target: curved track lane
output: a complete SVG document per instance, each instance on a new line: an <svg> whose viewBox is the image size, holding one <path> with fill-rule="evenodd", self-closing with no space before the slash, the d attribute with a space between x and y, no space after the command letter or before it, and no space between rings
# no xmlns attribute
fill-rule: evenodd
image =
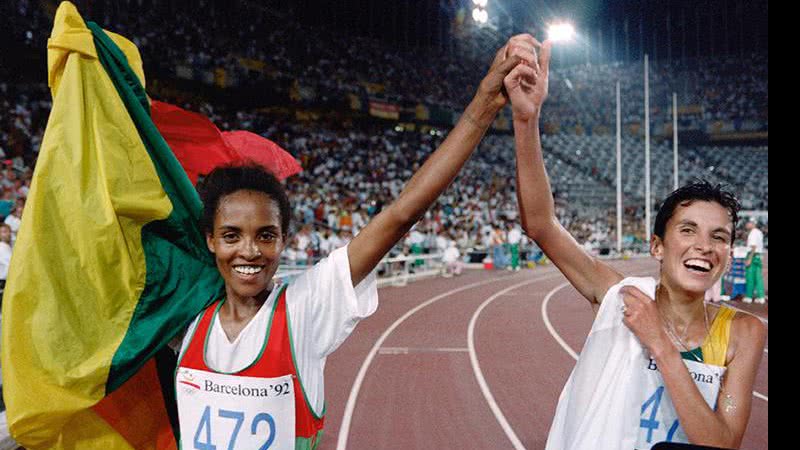
<svg viewBox="0 0 800 450"><path fill-rule="evenodd" d="M514 448L543 449L559 395L576 361L565 348L580 351L594 316L589 304L569 285L553 292L567 280L552 266L514 272L472 270L459 277L422 280L401 288L391 287L380 289L380 306L374 316L360 323L350 338L329 358L326 370L327 413L325 434L320 449ZM754 397L750 423L742 448L767 449L767 402ZM611 262L625 274L654 274L658 267L648 259ZM765 352L755 389L767 396L767 356ZM767 319L767 306L732 304ZM550 293L547 316L553 330L548 330L541 307ZM564 341L562 346L553 336L552 331Z"/></svg>

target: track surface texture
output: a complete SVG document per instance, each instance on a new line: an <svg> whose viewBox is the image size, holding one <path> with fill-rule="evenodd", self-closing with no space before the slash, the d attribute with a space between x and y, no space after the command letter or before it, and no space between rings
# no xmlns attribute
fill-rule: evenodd
<svg viewBox="0 0 800 450"><path fill-rule="evenodd" d="M328 359L326 370L327 418L321 449L543 449L559 395L576 361L567 348L578 354L591 327L594 315L587 301L576 292L554 266L548 265L516 272L472 270L454 278L433 278L414 282L402 287L387 287L379 290L380 305L375 315L360 323L347 341ZM768 449L768 350L763 357L755 385L750 420L741 449ZM628 276L656 276L658 267L651 258L609 262ZM729 305L749 311L767 321L767 306L731 301Z"/></svg>

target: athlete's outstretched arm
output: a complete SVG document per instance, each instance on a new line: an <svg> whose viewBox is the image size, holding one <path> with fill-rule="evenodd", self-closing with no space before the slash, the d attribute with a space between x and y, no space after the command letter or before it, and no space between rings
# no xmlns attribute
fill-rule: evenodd
<svg viewBox="0 0 800 450"><path fill-rule="evenodd" d="M519 42L534 59L535 64L519 64L509 73L504 82L512 104L517 170L517 191L519 210L524 231L544 252L582 295L595 304L601 301L609 287L621 280L623 276L586 252L556 219L553 197L546 171L541 146L539 124L541 108L548 91L551 44L548 40L541 44L528 34ZM540 54L536 58L537 47Z"/></svg>
<svg viewBox="0 0 800 450"><path fill-rule="evenodd" d="M371 271L391 248L411 227L449 185L477 146L498 112L507 102L507 98L501 90L505 76L528 55L516 48L510 48L511 41L498 51L488 72L481 82L475 95L456 125L443 142L412 177L394 202L375 217L349 244L348 252L352 282L355 286Z"/></svg>

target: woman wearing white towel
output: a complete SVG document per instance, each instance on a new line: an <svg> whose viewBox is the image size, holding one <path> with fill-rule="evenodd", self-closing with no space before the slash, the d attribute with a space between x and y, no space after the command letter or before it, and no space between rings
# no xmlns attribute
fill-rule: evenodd
<svg viewBox="0 0 800 450"><path fill-rule="evenodd" d="M527 51L537 63L518 65L504 80L512 104L517 162L518 201L523 228L597 312L595 321L579 360L562 393L548 440L547 449L648 449L660 441L684 442L729 448L739 447L749 419L753 386L766 339L766 328L755 316L704 302L704 293L723 275L730 261L739 204L732 194L703 181L680 188L667 197L656 216L650 248L652 256L660 263L659 278L627 278L612 267L587 253L557 220L542 153L538 123L542 104L547 96L550 42L539 43L531 36L515 38L508 47Z"/></svg>

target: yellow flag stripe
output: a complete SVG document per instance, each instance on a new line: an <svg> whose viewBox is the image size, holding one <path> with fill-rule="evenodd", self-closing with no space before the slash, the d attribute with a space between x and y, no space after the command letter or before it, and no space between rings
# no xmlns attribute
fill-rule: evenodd
<svg viewBox="0 0 800 450"><path fill-rule="evenodd" d="M112 359L127 330L145 283L146 269L140 231L147 223L168 217L173 208L161 185L156 170L106 71L92 52L92 37L74 6L66 1L58 9L48 51L53 104L9 271L4 301L2 370L10 433L23 445L32 448L70 448L74 439L87 443L79 448L126 448L94 413L86 410L105 396L105 386Z"/></svg>

